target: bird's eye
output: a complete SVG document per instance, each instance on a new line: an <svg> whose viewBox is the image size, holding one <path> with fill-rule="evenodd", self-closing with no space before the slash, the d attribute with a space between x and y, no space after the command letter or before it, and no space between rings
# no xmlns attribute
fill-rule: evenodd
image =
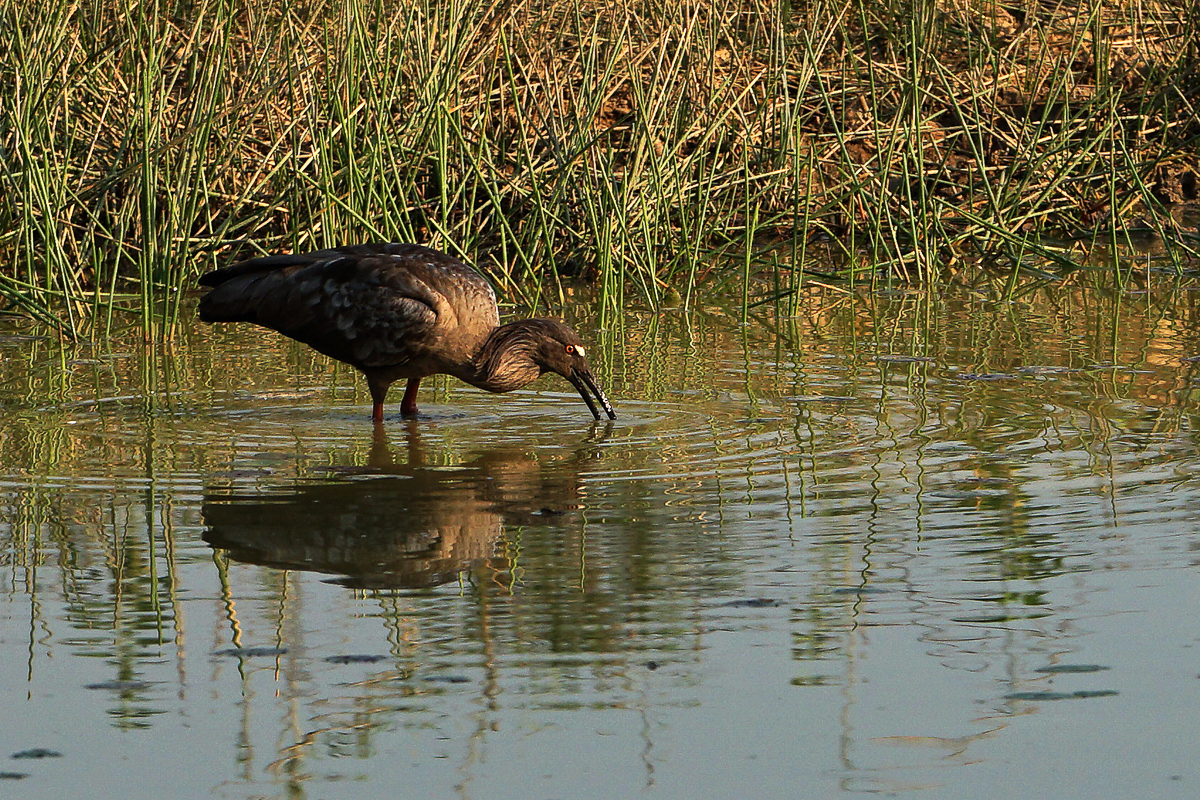
<svg viewBox="0 0 1200 800"><path fill-rule="evenodd" d="M565 350L568 355L583 357L585 356L585 351L583 347L574 345L566 345Z"/></svg>

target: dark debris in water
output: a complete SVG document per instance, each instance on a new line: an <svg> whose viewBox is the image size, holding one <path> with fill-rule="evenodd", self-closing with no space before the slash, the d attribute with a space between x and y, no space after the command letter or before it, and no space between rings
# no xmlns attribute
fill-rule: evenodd
<svg viewBox="0 0 1200 800"><path fill-rule="evenodd" d="M471 682L468 677L459 675L436 675L432 676L426 676L423 680L430 683L463 684Z"/></svg>
<svg viewBox="0 0 1200 800"><path fill-rule="evenodd" d="M784 399L797 403L846 403L855 401L857 398L852 396L838 395L803 395L799 396L791 396Z"/></svg>
<svg viewBox="0 0 1200 800"><path fill-rule="evenodd" d="M238 648L227 648L216 652L215 655L221 656L238 657L254 657L277 656L284 654L288 652L287 648L279 647L256 647Z"/></svg>
<svg viewBox="0 0 1200 800"><path fill-rule="evenodd" d="M17 759L34 759L55 758L62 757L62 753L45 748L39 747L17 752L12 754L10 758Z"/></svg>
<svg viewBox="0 0 1200 800"><path fill-rule="evenodd" d="M21 780L29 776L25 773L5 771L0 771L0 780Z"/></svg>
<svg viewBox="0 0 1200 800"><path fill-rule="evenodd" d="M1050 612L1043 613L1015 614L988 614L975 616L955 617L950 618L952 622L964 624L984 624L1005 623L1026 620L1035 620L1050 616Z"/></svg>
<svg viewBox="0 0 1200 800"><path fill-rule="evenodd" d="M784 605L783 601L770 598L752 598L730 601L722 604L722 607L766 608L773 607L778 607Z"/></svg>
<svg viewBox="0 0 1200 800"><path fill-rule="evenodd" d="M363 663L367 664L376 663L386 660L387 656L383 655L361 654L345 654L325 657L324 661L336 664L354 664Z"/></svg>
<svg viewBox="0 0 1200 800"><path fill-rule="evenodd" d="M150 682L134 680L108 680L84 685L84 688L90 690L134 691L143 690L150 688L155 684Z"/></svg>
<svg viewBox="0 0 1200 800"><path fill-rule="evenodd" d="M799 676L791 679L790 684L793 686L828 686L837 681L831 681L829 676L821 675L812 675L810 676Z"/></svg>
<svg viewBox="0 0 1200 800"><path fill-rule="evenodd" d="M275 470L268 468L242 468L213 473L213 477L229 479L240 479L266 477L273 475Z"/></svg>
<svg viewBox="0 0 1200 800"><path fill-rule="evenodd" d="M1077 699L1086 699L1113 696L1118 694L1118 690L1080 690L1073 692L1038 691L1015 692L1004 695L1004 699L1009 700L1040 701L1051 701Z"/></svg>
<svg viewBox="0 0 1200 800"><path fill-rule="evenodd" d="M868 594L885 594L889 590L881 588L868 586L863 586L859 587L837 587L830 590L830 594L835 595L850 595L854 596Z"/></svg>
<svg viewBox="0 0 1200 800"><path fill-rule="evenodd" d="M1062 664L1060 665L1051 665L1038 668L1034 672L1052 674L1065 674L1088 673L1103 671L1110 669L1110 667L1096 664Z"/></svg>

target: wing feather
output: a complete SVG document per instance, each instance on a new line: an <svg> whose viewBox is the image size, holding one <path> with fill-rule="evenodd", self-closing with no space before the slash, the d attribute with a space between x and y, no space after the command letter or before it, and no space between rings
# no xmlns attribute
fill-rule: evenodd
<svg viewBox="0 0 1200 800"><path fill-rule="evenodd" d="M470 339L498 324L494 293L486 280L471 268L445 254L415 245L388 244L356 246L297 255L256 258L205 275L200 283L215 287L201 300L200 317L207 321L248 321L267 327L300 341L329 356L361 368L403 367L411 362L437 365L447 354L471 349Z"/></svg>

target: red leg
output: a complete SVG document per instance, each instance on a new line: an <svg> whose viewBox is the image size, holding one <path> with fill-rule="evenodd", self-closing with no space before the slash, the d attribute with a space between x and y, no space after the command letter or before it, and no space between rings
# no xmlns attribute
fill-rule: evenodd
<svg viewBox="0 0 1200 800"><path fill-rule="evenodd" d="M389 384L378 384L369 380L368 383L373 402L372 421L377 424L383 423L383 415L384 405L389 388Z"/></svg>
<svg viewBox="0 0 1200 800"><path fill-rule="evenodd" d="M417 408L416 399L420 381L420 378L412 378L408 380L401 405L401 415L409 417L417 415Z"/></svg>

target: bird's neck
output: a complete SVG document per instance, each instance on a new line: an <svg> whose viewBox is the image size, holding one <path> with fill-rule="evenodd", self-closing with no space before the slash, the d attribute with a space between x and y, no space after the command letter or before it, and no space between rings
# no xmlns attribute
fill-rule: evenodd
<svg viewBox="0 0 1200 800"><path fill-rule="evenodd" d="M533 328L526 324L529 320L519 320L493 329L482 343L463 374L457 376L478 388L497 393L511 391L526 385L539 377L543 372L532 356L537 346Z"/></svg>

